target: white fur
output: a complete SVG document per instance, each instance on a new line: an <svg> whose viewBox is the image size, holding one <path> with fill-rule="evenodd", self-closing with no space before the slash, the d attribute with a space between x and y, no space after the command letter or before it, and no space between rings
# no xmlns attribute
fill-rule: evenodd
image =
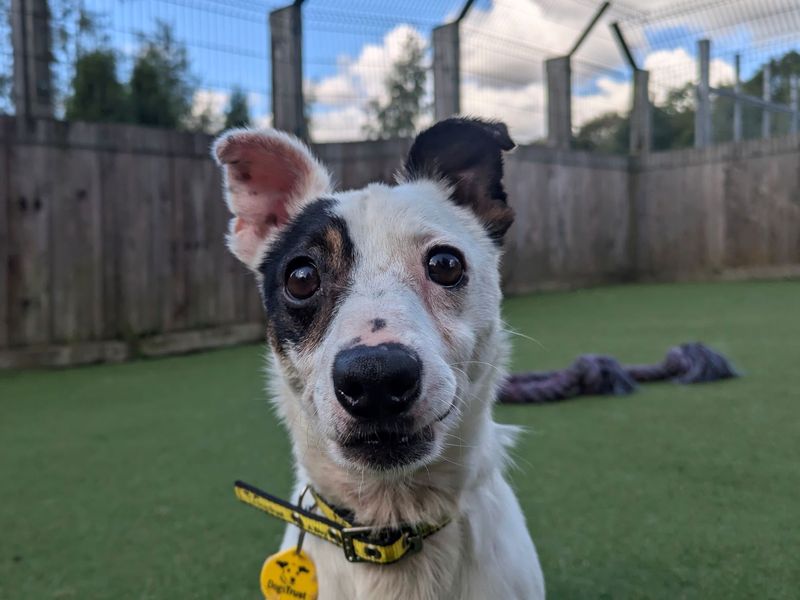
<svg viewBox="0 0 800 600"><path fill-rule="evenodd" d="M385 526L401 522L436 521L447 515L454 521L424 542L424 551L390 566L350 564L338 547L306 535L305 547L317 565L320 583L320 600L345 599L531 599L544 598L543 576L517 500L503 476L509 432L491 420L491 408L505 360L507 343L500 321L498 267L499 253L470 212L449 203L440 185L423 182L390 187L379 185L335 196L359 255L351 292L340 308L322 345L308 356L294 356L295 364L308 384L310 398L295 398L287 385L279 386L276 401L290 430L297 468L297 493L308 483L330 501L354 510L358 523ZM335 353L354 335L369 336L368 321L385 317L389 326L380 334L413 347L421 355L426 374L419 404L414 409L425 424L444 412L455 397L458 404L449 417L437 425L437 448L424 464L385 475L347 464L337 451L335 425L349 418L334 398L329 374ZM424 296L442 293L422 276L422 257L427 247L447 243L464 251L470 278L466 305L461 316L429 312ZM289 526L282 546L291 547L297 543L297 529ZM446 344L441 333L446 329L452 340ZM313 414L301 408L313 402Z"/></svg>
<svg viewBox="0 0 800 600"><path fill-rule="evenodd" d="M452 518L452 522L424 541L422 552L387 566L349 563L340 548L307 534L303 545L317 566L320 600L485 600L490 598L537 600L545 597L543 575L519 505L503 474L514 429L494 423L491 415L497 384L504 375L508 344L500 319L499 251L470 210L450 202L445 186L428 180L391 186L375 184L360 190L334 194L336 212L344 219L357 254L349 291L344 294L322 342L311 350L290 352L291 368L305 384L301 394L294 392L286 365L276 358L271 362L271 385L275 404L290 433L296 468L295 497L308 484L331 503L352 510L359 525L386 526ZM330 376L336 353L357 335L368 344L397 341L415 349L423 364L422 394L410 411L419 427L433 426L436 441L431 453L409 466L382 472L349 461L339 450L340 434L351 418L336 400ZM452 245L464 254L469 280L458 308L454 308L448 293L425 277L424 256L437 245ZM282 547L292 547L297 543L298 529L288 526ZM375 318L385 319L387 326L376 333L368 325ZM453 403L454 408L443 421L439 419Z"/></svg>

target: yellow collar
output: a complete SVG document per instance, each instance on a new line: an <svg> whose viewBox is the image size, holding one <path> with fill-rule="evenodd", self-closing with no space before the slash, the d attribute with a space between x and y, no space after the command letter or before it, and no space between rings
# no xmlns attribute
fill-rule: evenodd
<svg viewBox="0 0 800 600"><path fill-rule="evenodd" d="M236 481L235 486L235 495L239 500L272 516L299 527L303 531L324 539L331 543L343 548L346 559L351 562L366 562L383 565L394 563L408 555L421 551L423 539L432 535L444 527L451 519L435 524L402 525L396 528L361 527L355 526L312 490L316 506L323 514L318 516L312 512L273 496L241 481Z"/></svg>

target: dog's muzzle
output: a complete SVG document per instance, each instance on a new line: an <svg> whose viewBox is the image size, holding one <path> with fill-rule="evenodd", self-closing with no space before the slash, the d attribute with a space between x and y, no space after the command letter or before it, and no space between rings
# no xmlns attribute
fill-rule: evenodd
<svg viewBox="0 0 800 600"><path fill-rule="evenodd" d="M333 368L333 383L337 400L353 419L345 431L340 432L339 446L346 457L355 462L379 469L385 469L409 464L427 455L432 448L434 437L433 426L420 427L410 410L419 397L422 385L422 364L415 351L399 343L384 343L376 346L360 345L342 350L335 358Z"/></svg>

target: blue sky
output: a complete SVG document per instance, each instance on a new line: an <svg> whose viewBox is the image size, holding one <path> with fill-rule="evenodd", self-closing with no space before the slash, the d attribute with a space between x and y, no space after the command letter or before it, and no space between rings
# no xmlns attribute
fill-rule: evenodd
<svg viewBox="0 0 800 600"><path fill-rule="evenodd" d="M268 12L285 4L276 0L83 0L87 9L101 16L103 31L120 56L121 77L127 77L139 45L138 34L152 33L158 19L171 24L178 38L186 43L198 87L224 103L224 95L237 86L248 92L254 118L269 114L270 82ZM477 0L462 31L462 62L479 73L464 73L461 93L473 95L472 108L476 113L508 106L520 121L530 120L525 111L538 111L536 118L542 120L541 61L568 48L595 8L584 0ZM456 15L463 0L307 0L304 9L304 75L315 89L342 89L363 107L368 91L376 88L363 78L384 79L390 56L388 41L401 23L409 25L427 43L432 27ZM608 32L608 22L601 22L574 60L577 113L589 117L601 110L625 107L629 74ZM638 27L622 22L640 62L650 61L664 71L665 86L692 79L697 39L706 35L701 23L691 22L691 15L686 23L671 17L664 25ZM717 58L716 72L728 73L734 53L754 40L748 25L743 24L715 32L712 53ZM757 48L743 57L743 76L748 77L771 55L778 55L798 45L799 33ZM353 106L319 97L312 110L320 117L340 111L342 123L356 115ZM370 49L378 58L355 65ZM627 0L627 5L655 6L644 0ZM541 128L530 125L528 133L535 138ZM739 9L755 3L739 0ZM474 38L488 31L478 46ZM61 68L60 77L65 82L69 75ZM514 120L515 116L495 115ZM477 96L486 97L482 105Z"/></svg>

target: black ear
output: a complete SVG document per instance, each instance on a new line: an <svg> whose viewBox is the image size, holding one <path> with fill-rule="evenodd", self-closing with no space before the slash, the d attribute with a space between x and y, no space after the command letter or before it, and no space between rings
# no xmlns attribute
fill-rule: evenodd
<svg viewBox="0 0 800 600"><path fill-rule="evenodd" d="M484 225L490 237L499 244L513 221L514 213L507 203L505 191L502 184L503 172L502 152L515 148L505 123L463 118L450 118L434 125L417 136L410 150L404 166L406 179L411 180L427 178L443 179L453 188L452 199L457 204L471 208Z"/></svg>

